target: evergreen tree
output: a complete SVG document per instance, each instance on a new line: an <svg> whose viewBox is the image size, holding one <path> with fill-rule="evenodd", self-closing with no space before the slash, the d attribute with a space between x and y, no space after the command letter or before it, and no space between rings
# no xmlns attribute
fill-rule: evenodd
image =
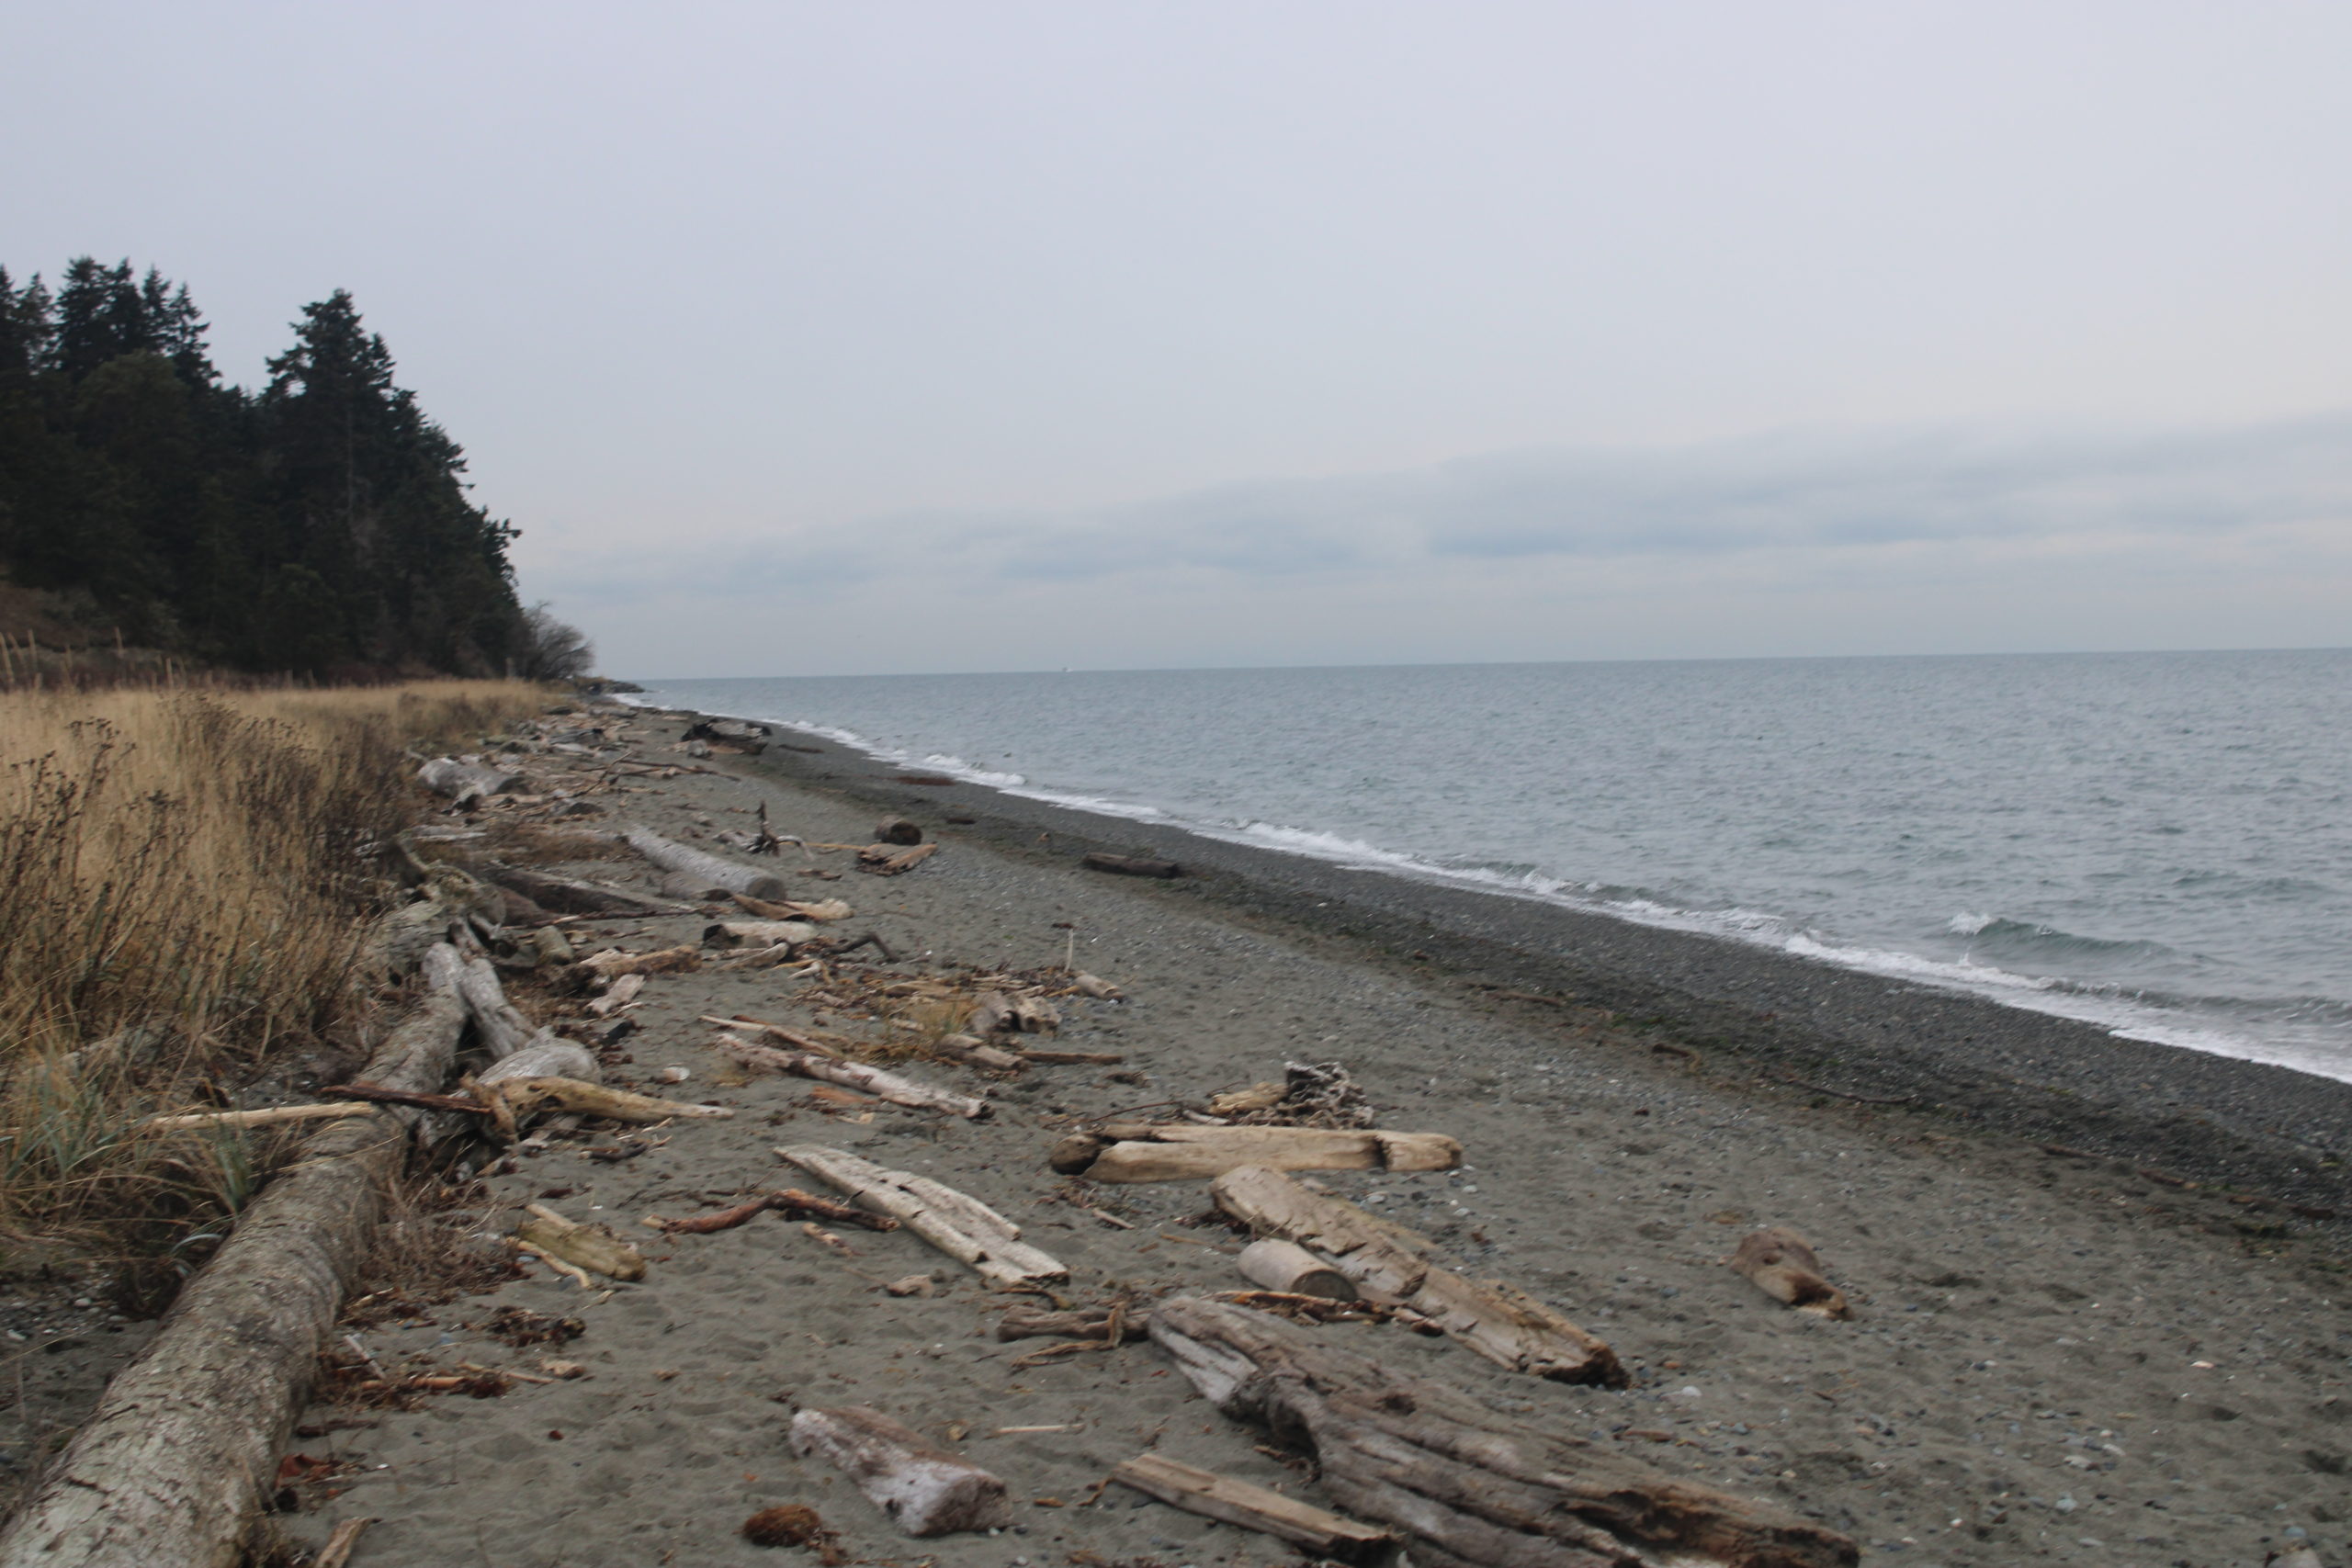
<svg viewBox="0 0 2352 1568"><path fill-rule="evenodd" d="M0 571L28 586L84 591L134 641L253 668L322 671L341 667L493 673L513 667L535 647L505 558L514 532L468 498L463 452L393 380L393 357L344 290L303 309L292 347L268 362L269 381L257 398L220 385L206 343L206 323L185 285L85 256L69 263L54 298L37 276L20 288L0 270Z"/></svg>

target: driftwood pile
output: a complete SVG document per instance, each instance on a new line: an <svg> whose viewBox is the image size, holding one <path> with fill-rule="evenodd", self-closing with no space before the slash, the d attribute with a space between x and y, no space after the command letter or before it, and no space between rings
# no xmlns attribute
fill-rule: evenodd
<svg viewBox="0 0 2352 1568"><path fill-rule="evenodd" d="M605 1085L596 1050L532 1021L508 998L501 975L532 972L614 1041L660 977L707 967L788 972L812 1024L706 1015L715 1049L742 1066L811 1080L820 1107L842 1115L876 1101L981 1122L991 1101L924 1081L923 1063L1003 1079L1054 1064L1118 1065L1119 1055L1053 1049L1067 1003L1121 1000L1119 987L1074 968L904 972L848 960L865 947L895 964L880 937L833 935L854 912L842 899L794 897L797 875L838 880L816 857L846 852L860 871L903 875L939 852L916 823L885 818L868 846L811 843L771 829L711 835L751 864L626 821L583 829L628 783L684 770L639 756L625 721L526 724L485 753L420 760L417 782L449 802L446 816L386 847L421 896L371 932L361 971L380 979L418 974L420 998L362 1073L313 1104L158 1115L152 1132L321 1121L301 1162L270 1187L0 1540L0 1568L141 1560L230 1564L340 1304L341 1285L411 1147L474 1134L497 1149L594 1126L633 1130L727 1117L732 1111ZM1148 1452L1117 1462L1102 1482L1289 1542L1323 1561L1439 1568L1637 1568L1669 1562L1754 1568L1843 1568L1858 1560L1854 1542L1791 1515L1645 1467L1558 1428L1506 1417L1472 1394L1395 1371L1322 1326L1341 1321L1444 1337L1511 1372L1558 1382L1622 1387L1628 1376L1611 1347L1521 1290L1447 1268L1436 1243L1287 1172L1454 1169L1464 1149L1443 1132L1387 1129L1340 1064L1325 1062L1140 1120L1085 1125L1053 1145L1045 1166L1077 1183L1204 1182L1218 1213L1250 1238L1233 1262L1250 1288L1075 1305L1065 1294L1071 1272L989 1202L933 1179L812 1142L773 1151L821 1192L781 1187L697 1214L641 1219L665 1239L711 1235L775 1213L841 1253L852 1250L827 1225L905 1233L969 1269L990 1288L1046 1299L1005 1313L997 1337L1055 1340L1008 1364L1017 1368L1150 1339L1219 1410L1301 1454L1336 1511ZM831 1462L909 1536L1005 1529L1014 1519L1006 1482L875 1409L803 1408L789 1427L794 1450ZM589 1290L644 1280L650 1262L628 1235L534 1201L518 1217L507 1245ZM1851 1310L1802 1236L1779 1228L1747 1236L1729 1265L1777 1301L1833 1319ZM516 864L500 846L524 832L566 836L584 857L634 853L662 873L662 897ZM547 1361L545 1375L477 1369L392 1378L353 1336L339 1374L392 1402L580 1374L578 1363ZM699 940L645 951L574 949L573 921L702 915ZM746 1522L747 1540L836 1551L814 1510L784 1506ZM693 757L758 754L766 727L711 719L688 729L676 750ZM1172 863L1091 855L1095 869L1150 878L1180 874ZM933 1274L877 1283L893 1295L932 1294ZM590 1157L624 1159L647 1146L632 1131ZM1115 1227L1132 1224L1069 1192L1056 1194ZM819 1026L827 1014L873 1026L861 1035ZM447 1083L469 1037L474 1069Z"/></svg>

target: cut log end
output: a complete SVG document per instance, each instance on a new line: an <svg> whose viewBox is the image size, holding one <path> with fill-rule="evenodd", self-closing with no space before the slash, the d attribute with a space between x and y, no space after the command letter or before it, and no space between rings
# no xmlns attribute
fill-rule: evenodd
<svg viewBox="0 0 2352 1568"><path fill-rule="evenodd" d="M1013 1521L1004 1483L985 1470L935 1446L900 1424L868 1407L806 1408L793 1417L789 1438L797 1453L824 1457L841 1470L908 1535L922 1538L960 1531L1008 1529Z"/></svg>

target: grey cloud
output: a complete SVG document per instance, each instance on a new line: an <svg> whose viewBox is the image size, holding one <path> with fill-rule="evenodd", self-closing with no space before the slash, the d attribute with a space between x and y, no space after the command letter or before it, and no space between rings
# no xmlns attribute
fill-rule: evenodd
<svg viewBox="0 0 2352 1568"><path fill-rule="evenodd" d="M578 559L562 570L585 597L641 597L647 588L727 585L740 592L842 592L892 575L957 573L979 581L1077 582L1146 573L1319 581L1433 569L1444 561L1704 555L2116 534L2226 533L2267 525L2352 517L2352 415L2217 429L2167 430L1984 428L1781 434L1667 448L1531 450L1467 457L1418 471L1238 483L1110 508L1062 513L921 513L876 519L822 536L792 536L729 547L723 569L700 559L663 571Z"/></svg>

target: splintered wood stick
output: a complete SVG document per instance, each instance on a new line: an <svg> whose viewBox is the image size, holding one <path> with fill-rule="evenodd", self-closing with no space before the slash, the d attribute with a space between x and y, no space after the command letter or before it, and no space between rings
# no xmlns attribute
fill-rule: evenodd
<svg viewBox="0 0 2352 1568"><path fill-rule="evenodd" d="M165 1131L207 1128L248 1128L317 1120L330 1120L371 1114L375 1106L363 1100L277 1107L245 1111L154 1116L137 1124L144 1131Z"/></svg>
<svg viewBox="0 0 2352 1568"><path fill-rule="evenodd" d="M748 1029L779 1041L797 1049L830 1058L842 1059L840 1052L813 1038L780 1025L742 1016L725 1018L700 1014L697 1021L729 1029Z"/></svg>
<svg viewBox="0 0 2352 1568"><path fill-rule="evenodd" d="M1352 1564L1373 1562L1385 1555L1397 1539L1391 1531L1347 1518L1262 1487L1183 1463L1156 1452L1146 1452L1115 1466L1111 1480L1181 1509L1298 1544L1315 1557Z"/></svg>
<svg viewBox="0 0 2352 1568"><path fill-rule="evenodd" d="M536 1258L558 1272L572 1279L582 1291L594 1289L591 1277L584 1269L564 1259L543 1247L528 1242L517 1242L517 1250Z"/></svg>
<svg viewBox="0 0 2352 1568"><path fill-rule="evenodd" d="M970 1119L984 1119L992 1112L988 1101L942 1090L866 1065L816 1055L812 1053L783 1051L723 1036L712 1042L713 1046L750 1065L854 1088L891 1102L913 1108L944 1111Z"/></svg>
<svg viewBox="0 0 2352 1568"><path fill-rule="evenodd" d="M311 1568L345 1568L361 1533L374 1521L371 1517L363 1517L345 1520L337 1524L312 1563Z"/></svg>
<svg viewBox="0 0 2352 1568"><path fill-rule="evenodd" d="M669 1234L711 1234L739 1226L774 1207L774 1194L767 1194L732 1207L694 1216L672 1219L654 1214L647 1214L641 1223L645 1225Z"/></svg>
<svg viewBox="0 0 2352 1568"><path fill-rule="evenodd" d="M1022 1241L1020 1227L981 1201L927 1178L886 1168L845 1152L814 1145L775 1149L777 1156L847 1194L854 1201L897 1218L910 1232L1001 1286L1026 1286L1057 1283L1069 1279L1069 1270L1053 1258Z"/></svg>

